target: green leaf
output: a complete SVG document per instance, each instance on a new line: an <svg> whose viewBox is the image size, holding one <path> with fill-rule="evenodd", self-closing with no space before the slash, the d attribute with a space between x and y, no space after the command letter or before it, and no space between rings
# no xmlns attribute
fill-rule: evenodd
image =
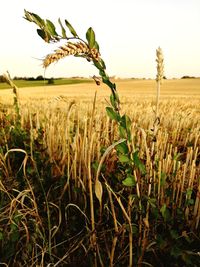
<svg viewBox="0 0 200 267"><path fill-rule="evenodd" d="M111 104L115 110L116 109L117 109L119 101L119 97L116 91L115 94L111 94L110 96L110 100Z"/></svg>
<svg viewBox="0 0 200 267"><path fill-rule="evenodd" d="M111 89L113 94L115 94L113 92L116 88L115 84L114 84L110 81L108 76L100 76L102 77L102 79L103 83L107 84ZM101 75L101 71L100 70L100 75Z"/></svg>
<svg viewBox="0 0 200 267"><path fill-rule="evenodd" d="M112 107L106 107L106 111L108 116L109 116L109 118L113 120L118 121L120 120L120 118L119 114L115 111L114 111Z"/></svg>
<svg viewBox="0 0 200 267"><path fill-rule="evenodd" d="M165 218L166 208L166 204L163 204L163 205L160 210L161 214L162 214L163 218Z"/></svg>
<svg viewBox="0 0 200 267"><path fill-rule="evenodd" d="M190 188L189 187L186 191L186 194L187 198L191 198L192 192L193 190Z"/></svg>
<svg viewBox="0 0 200 267"><path fill-rule="evenodd" d="M58 22L60 25L62 32L62 36L63 38L67 38L66 33L66 31L62 24L61 20L59 17Z"/></svg>
<svg viewBox="0 0 200 267"><path fill-rule="evenodd" d="M99 51L99 45L96 40L95 43L94 47Z"/></svg>
<svg viewBox="0 0 200 267"><path fill-rule="evenodd" d="M66 20L65 19L65 23L68 28L73 36L75 37L79 37L78 36L75 30L70 23Z"/></svg>
<svg viewBox="0 0 200 267"><path fill-rule="evenodd" d="M99 71L99 73L101 77L104 76L105 76L105 71L104 70L106 69L104 61L101 59L98 61L93 61L93 63L95 66Z"/></svg>
<svg viewBox="0 0 200 267"><path fill-rule="evenodd" d="M110 100L111 104L115 109L116 105L115 99L113 94L110 95Z"/></svg>
<svg viewBox="0 0 200 267"><path fill-rule="evenodd" d="M139 165L139 169L143 176L144 175L146 174L146 169L145 165L141 162Z"/></svg>
<svg viewBox="0 0 200 267"><path fill-rule="evenodd" d="M54 25L51 21L47 19L46 21L46 25L49 32L52 36L58 36L57 31L56 33L56 29Z"/></svg>
<svg viewBox="0 0 200 267"><path fill-rule="evenodd" d="M39 29L37 29L37 32L40 37L46 42L49 42L50 38L49 34L47 34L47 32L43 30Z"/></svg>
<svg viewBox="0 0 200 267"><path fill-rule="evenodd" d="M86 36L87 42L88 40L88 44L90 48L94 48L96 43L95 38L95 34L92 28L90 27L87 31Z"/></svg>
<svg viewBox="0 0 200 267"><path fill-rule="evenodd" d="M45 23L43 19L39 16L37 14L31 13L32 16L35 23L42 28L43 27L45 26Z"/></svg>
<svg viewBox="0 0 200 267"><path fill-rule="evenodd" d="M119 133L121 138L126 138L126 130L124 128L124 126L123 128L120 124L119 127Z"/></svg>
<svg viewBox="0 0 200 267"><path fill-rule="evenodd" d="M146 170L145 166L141 161L138 156L138 151L137 151L133 153L133 160L135 165L140 171L142 175L145 175L146 174Z"/></svg>
<svg viewBox="0 0 200 267"><path fill-rule="evenodd" d="M126 179L122 181L123 185L127 186L132 187L136 185L136 182L134 176L130 175L129 176L128 175Z"/></svg>
<svg viewBox="0 0 200 267"><path fill-rule="evenodd" d="M119 157L118 157L120 162L122 163L126 163L131 161L129 157L130 156L124 155L119 155Z"/></svg>
<svg viewBox="0 0 200 267"><path fill-rule="evenodd" d="M126 141L124 141L124 142L117 145L116 148L117 151L123 154L127 154L129 151Z"/></svg>
<svg viewBox="0 0 200 267"><path fill-rule="evenodd" d="M131 121L129 117L130 116L124 115L121 117L120 125L126 130L126 136L128 137L126 137L130 142L131 140Z"/></svg>
<svg viewBox="0 0 200 267"><path fill-rule="evenodd" d="M34 13L29 12L25 10L24 9L25 15L25 19L26 19L31 22L33 22L39 26L41 28L43 28L45 25L45 23L43 19L41 19L41 17Z"/></svg>
<svg viewBox="0 0 200 267"><path fill-rule="evenodd" d="M103 70L100 64L99 65L100 69L99 67L99 73L102 78L103 80L104 78L104 82L107 80L109 80L109 78L106 74L104 70L104 68ZM97 63L96 63L97 65L99 64Z"/></svg>
<svg viewBox="0 0 200 267"><path fill-rule="evenodd" d="M28 12L28 11L24 9L25 18L24 16L24 18L29 21L32 22L32 18L30 12Z"/></svg>
<svg viewBox="0 0 200 267"><path fill-rule="evenodd" d="M101 65L102 69L104 69L105 71L106 67L105 62L104 63L103 59L99 59L101 60L99 61Z"/></svg>
<svg viewBox="0 0 200 267"><path fill-rule="evenodd" d="M163 204L163 205L160 210L161 213L163 218L164 218L165 222L166 221L170 219L170 213L166 206L166 204Z"/></svg>
<svg viewBox="0 0 200 267"><path fill-rule="evenodd" d="M115 92L115 98L118 103L120 102L119 96L117 92ZM114 84L114 88L116 91L116 84Z"/></svg>
<svg viewBox="0 0 200 267"><path fill-rule="evenodd" d="M125 115L123 115L121 119L121 125L128 130L128 128L129 130L131 125L131 121L129 117L130 116Z"/></svg>

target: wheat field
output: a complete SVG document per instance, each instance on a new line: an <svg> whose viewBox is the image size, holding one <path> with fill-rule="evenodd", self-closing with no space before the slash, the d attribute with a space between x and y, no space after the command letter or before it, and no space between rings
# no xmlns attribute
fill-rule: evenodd
<svg viewBox="0 0 200 267"><path fill-rule="evenodd" d="M104 96L109 96L110 93L107 87L103 84L97 87L95 83L90 83L86 84L80 84L52 86L50 87L46 86L30 87L18 89L21 97L29 97L30 99L33 97L43 97L47 99L54 96L63 95L70 97L74 97L78 96L79 98L86 97L93 97L96 90L98 91L98 96L102 98ZM178 98L183 97L183 98L190 97L199 99L200 95L200 79L178 79L164 80L162 85L161 98L166 97L172 97L177 96ZM117 79L112 82L115 82L120 95L123 96L133 97L137 96L150 97L154 98L156 90L155 91L156 84L155 80L128 79ZM5 89L0 91L0 97L7 96L11 94L11 89Z"/></svg>
<svg viewBox="0 0 200 267"><path fill-rule="evenodd" d="M64 171L68 148L68 138L71 138L74 156L78 163L86 160L81 155L80 151L87 150L85 144L88 130L93 143L92 154L92 158L100 158L100 147L109 145L118 138L115 125L106 117L105 107L108 105L110 92L104 85L98 86L91 84L86 84L61 86L25 88L19 89L19 95L22 125L31 120L33 125L33 132L36 134L41 125L46 129L45 136L45 142L48 148L51 159L57 161L60 168ZM200 79L183 79L181 80L165 80L162 85L159 109L160 124L158 134L157 143L158 149L156 153L160 161L160 173L163 170L171 172L177 159L178 162L181 173L187 174L187 179L197 180L200 174L199 160L200 152ZM140 154L146 154L152 149L146 147L154 122L155 104L155 80L128 80L117 80L116 83L121 102L121 110L129 115L132 121L132 132L137 144L140 148ZM5 104L12 109L13 95L11 89L0 91L0 101L1 105ZM94 113L91 118L94 96L96 91L96 100ZM71 127L75 129L75 136L70 136ZM76 159L79 155L83 159ZM183 160L178 161L179 156ZM76 179L76 173L74 173L74 179ZM71 155L70 160L74 157Z"/></svg>
<svg viewBox="0 0 200 267"><path fill-rule="evenodd" d="M156 99L156 83L152 80L119 80L116 83L121 102L121 112L129 115L131 120L132 147L139 152L140 159L144 162L147 174L144 178L141 174L135 171L137 196L147 196L152 202L156 201L158 208L168 207L172 209L172 213L176 218L176 209L182 210L188 224L193 231L198 231L200 224L200 97L200 79L164 80L161 89L161 95L159 105L159 115L160 121L155 141L152 137L152 130L154 126ZM21 126L30 132L30 157L34 158L33 148L42 130L42 141L38 146L45 154L42 158L47 157L48 173L50 173L52 186L49 184L48 198L53 192L53 185L61 179L63 184L60 190L59 201L64 201L67 193L68 202L78 206L79 201L83 213L87 214L88 204L87 199L90 183L94 181L95 175L95 166L102 160L102 149L104 150L120 139L116 123L108 118L104 108L109 105L109 90L103 85L98 86L91 84L28 88L19 89L19 103L21 118ZM132 242L135 249L148 237L150 241L155 228L149 219L150 202L144 202L145 211L141 218L139 216L139 238ZM106 180L104 190L108 190L111 208L114 222L115 212L112 208L112 198L108 189L111 175L115 171L116 157L116 152L114 148L105 159L102 179ZM8 119L15 120L13 109L13 98L12 89L0 91L0 118L2 122L7 114L11 114ZM112 237L102 239L102 228L99 237L99 245L103 244L101 254L105 254L105 243L107 247L109 262L115 261L114 256L116 237L113 232ZM129 204L123 204L119 202L122 211L126 210L129 215ZM123 234L116 238L123 248ZM54 208L60 205L55 198ZM118 224L117 230L127 223ZM52 247L57 247L56 243L52 240ZM44 248L41 248L41 254L44 253ZM116 212L120 212L115 204ZM35 266L33 261L29 266ZM82 191L81 197L77 192ZM111 245L109 239L114 240ZM147 233L147 229L152 231ZM38 267L43 265L38 263Z"/></svg>
<svg viewBox="0 0 200 267"><path fill-rule="evenodd" d="M156 145L158 150L153 151L151 145L150 138L155 116L155 81L151 80L127 80L117 80L116 83L121 101L121 110L129 115L132 121L132 132L135 142L134 146L139 147L141 156L148 159L153 155L159 162L158 176L164 173L167 175L171 175L177 167L174 185L174 198L181 203L182 194L183 187L190 187L194 182L196 189L199 188L199 184L200 168L199 164L200 158L200 79L174 80L167 80L163 82L159 107L159 112L160 122ZM19 89L19 95L22 125L26 126L27 121L31 121L33 135L37 135L37 131L41 126L45 128L44 138L44 142L47 146L49 155L52 162L56 162L61 173L63 174L69 166L73 166L71 172L73 179L77 180L77 171L79 171L78 178L83 173L87 175L82 167L88 164L88 160L100 160L100 148L112 144L113 140L117 140L118 136L116 126L106 116L105 108L108 104L110 92L104 85L98 86L95 84L88 84L60 86L29 88ZM1 90L0 95L1 103L5 103L12 108L12 90ZM97 94L94 112L92 115L94 95ZM88 159L88 150L91 149L91 159ZM147 163L151 169L152 162ZM152 176L158 175L153 173ZM73 135L70 134L74 131Z"/></svg>

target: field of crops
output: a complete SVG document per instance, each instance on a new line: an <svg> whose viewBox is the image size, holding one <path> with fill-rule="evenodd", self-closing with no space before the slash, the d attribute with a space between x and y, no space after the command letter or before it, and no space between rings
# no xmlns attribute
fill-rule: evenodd
<svg viewBox="0 0 200 267"><path fill-rule="evenodd" d="M154 80L115 80L120 98L120 112L129 116L131 120L131 147L133 155L132 170L127 159L120 154L125 147L113 144L121 140L116 122L107 116L105 109L109 104L109 90L103 85L98 86L94 83L56 86L46 87L22 88L18 90L18 111L14 103L12 89L0 91L0 245L0 262L8 266L127 266L137 266L199 266L200 258L200 131L200 79L163 80L159 105L159 119L156 135L152 132L155 126L156 84Z"/></svg>
<svg viewBox="0 0 200 267"><path fill-rule="evenodd" d="M83 78L59 78L55 79L51 78L50 79L44 78L42 80L42 75L40 79L41 80L36 80L36 79L32 81L27 79L23 79L13 80L15 81L15 85L19 88L33 87L37 87L41 86L42 87L46 86L48 87L54 85L67 85L72 84L87 83L91 82L91 79ZM0 82L0 90L3 89L7 89L8 87L8 85L6 83ZM33 77L32 79L34 79Z"/></svg>

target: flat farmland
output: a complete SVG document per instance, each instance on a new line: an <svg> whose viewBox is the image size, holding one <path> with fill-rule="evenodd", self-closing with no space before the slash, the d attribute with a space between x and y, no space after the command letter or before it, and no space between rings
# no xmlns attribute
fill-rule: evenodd
<svg viewBox="0 0 200 267"><path fill-rule="evenodd" d="M68 97L74 97L79 99L84 98L90 98L94 96L96 90L99 98L106 97L110 95L109 89L102 84L98 86L90 81L90 83L78 84L47 86L28 87L20 88L19 93L20 98L23 99L23 97L32 99L33 98L47 98L47 99L61 95ZM181 97L186 98L190 97L194 98L200 98L200 79L175 79L173 80L164 80L161 89L161 98L168 98ZM120 97L134 97L140 96L146 98L148 97L153 98L156 94L156 84L155 80L120 79L115 81ZM2 98L11 96L12 89L5 89L0 91L0 97Z"/></svg>

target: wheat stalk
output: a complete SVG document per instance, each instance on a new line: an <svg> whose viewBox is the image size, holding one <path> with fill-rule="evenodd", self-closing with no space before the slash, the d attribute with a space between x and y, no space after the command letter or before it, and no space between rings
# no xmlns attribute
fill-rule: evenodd
<svg viewBox="0 0 200 267"><path fill-rule="evenodd" d="M157 86L156 102L155 119L153 125L153 141L154 141L152 145L152 153L153 153L155 145L154 143L156 140L156 138L160 122L159 111L159 106L160 92L160 88L163 77L164 69L164 65L163 63L164 59L162 51L160 47L159 46L157 50L156 51L157 72L156 78Z"/></svg>
<svg viewBox="0 0 200 267"><path fill-rule="evenodd" d="M44 58L43 62L43 66L46 68L51 64L60 60L60 59L70 55L86 57L85 58L90 61L91 60L99 61L100 57L100 55L99 51L95 48L88 48L90 47L86 44L82 42L73 43L71 42L67 42L67 43L61 46L51 54L49 54Z"/></svg>
<svg viewBox="0 0 200 267"><path fill-rule="evenodd" d="M157 90L156 107L156 120L158 117L158 110L160 94L160 86L162 82L164 73L164 65L163 63L164 59L162 51L163 50L159 47L156 51L156 56L157 56L156 60L157 64L157 73L156 78L157 86Z"/></svg>

